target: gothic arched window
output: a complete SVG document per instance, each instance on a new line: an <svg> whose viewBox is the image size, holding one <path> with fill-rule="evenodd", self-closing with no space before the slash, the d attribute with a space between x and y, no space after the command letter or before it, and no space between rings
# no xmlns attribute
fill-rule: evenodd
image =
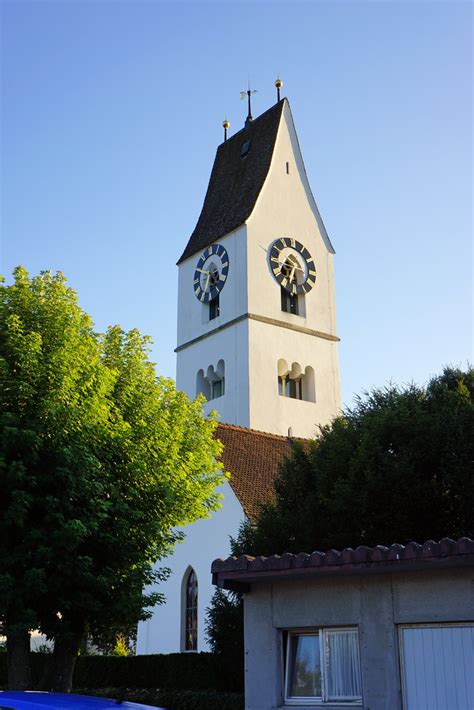
<svg viewBox="0 0 474 710"><path fill-rule="evenodd" d="M195 571L191 568L186 579L185 596L185 651L197 651L197 646L198 603L198 583Z"/></svg>

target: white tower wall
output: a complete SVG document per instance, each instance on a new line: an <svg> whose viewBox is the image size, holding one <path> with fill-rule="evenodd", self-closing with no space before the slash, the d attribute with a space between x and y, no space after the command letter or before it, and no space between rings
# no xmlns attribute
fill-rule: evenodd
<svg viewBox="0 0 474 710"><path fill-rule="evenodd" d="M205 372L210 365L216 368L219 361L223 360L225 364L225 391L224 395L207 402L204 407L205 414L209 414L211 410L217 410L220 421L247 427L251 426L249 414L249 353L248 322L246 318L237 323L195 343L178 352L177 365L177 385L179 389L184 390L191 399L195 398L197 393L197 373L201 368ZM202 305L195 299L198 306Z"/></svg>
<svg viewBox="0 0 474 710"><path fill-rule="evenodd" d="M339 405L339 389L334 384L334 374L337 370L337 361L336 344L326 340L259 322L251 321L249 339L250 365L249 369L250 409L251 428L287 436L290 428L294 437L313 438L318 435L318 425L330 422L337 413ZM310 366L314 371L315 402L280 396L278 392L277 367L278 359L284 359L290 367L294 363L300 364L303 368Z"/></svg>
<svg viewBox="0 0 474 710"><path fill-rule="evenodd" d="M267 321L251 321L249 339L249 358L250 426L256 429L286 435L290 426L294 436L313 437L317 434L317 424L328 424L340 410L340 393L338 363L336 347L334 283L332 250L309 186L290 111L286 104L273 155L271 167L253 213L247 224L248 262L248 311ZM291 237L301 242L310 252L316 264L317 275L314 287L304 298L304 315L296 315L281 311L280 285L273 278L268 259L268 250L272 242L279 237ZM277 363L281 357L289 364L298 363L303 370L308 366L314 369L316 403L279 396L277 382Z"/></svg>
<svg viewBox="0 0 474 710"><path fill-rule="evenodd" d="M284 435L291 429L294 436L311 437L317 435L318 424L327 424L339 413L340 393L335 316L333 252L308 182L289 106L285 103L269 171L253 212L246 225L217 240L227 249L230 265L226 283L220 295L220 316L209 321L209 305L198 302L193 289L193 278L200 251L179 265L177 386L193 398L197 393L197 373L223 360L225 364L225 394L205 404L205 411L217 410L222 421ZM286 236L298 240L309 250L316 264L317 275L314 287L305 297L300 316L282 311L280 287L273 277L268 260L269 247L275 239ZM278 394L277 367L279 359L284 359L290 368L295 362L304 371L308 366L314 370L315 401L295 400Z"/></svg>
<svg viewBox="0 0 474 710"><path fill-rule="evenodd" d="M195 296L193 283L196 266L203 249L179 264L178 285L178 315L177 338L178 363L177 384L182 390L179 379L181 375L180 364L181 357L180 346L194 340L234 319L247 311L247 250L246 227L243 226L217 241L227 250L230 266L225 286L220 294L220 315L209 322L208 316L208 305L200 302ZM185 390L191 396L195 393L189 393Z"/></svg>

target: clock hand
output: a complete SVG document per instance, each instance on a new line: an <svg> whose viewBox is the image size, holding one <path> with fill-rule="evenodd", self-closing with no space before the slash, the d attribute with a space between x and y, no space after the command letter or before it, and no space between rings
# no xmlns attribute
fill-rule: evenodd
<svg viewBox="0 0 474 710"><path fill-rule="evenodd" d="M197 268L196 271L200 272L201 273L207 274L209 273L208 271Z"/></svg>
<svg viewBox="0 0 474 710"><path fill-rule="evenodd" d="M211 273L207 272L207 276L206 283L204 289L205 293L207 290L210 278L210 274Z"/></svg>

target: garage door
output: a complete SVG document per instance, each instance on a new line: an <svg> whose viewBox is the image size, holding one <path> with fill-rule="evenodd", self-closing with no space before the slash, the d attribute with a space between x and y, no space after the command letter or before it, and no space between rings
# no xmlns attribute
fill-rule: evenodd
<svg viewBox="0 0 474 710"><path fill-rule="evenodd" d="M474 710L474 624L446 624L444 625L417 625L400 627L400 635L402 678L405 710Z"/></svg>

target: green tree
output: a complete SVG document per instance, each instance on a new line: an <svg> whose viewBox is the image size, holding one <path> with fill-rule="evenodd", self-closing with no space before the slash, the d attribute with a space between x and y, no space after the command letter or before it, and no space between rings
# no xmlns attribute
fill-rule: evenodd
<svg viewBox="0 0 474 710"><path fill-rule="evenodd" d="M218 588L214 593L207 611L205 629L208 642L212 651L222 659L222 665L227 671L227 682L226 687L230 690L240 690L244 684L244 648L243 625L243 597L237 593L227 592Z"/></svg>
<svg viewBox="0 0 474 710"><path fill-rule="evenodd" d="M354 408L348 410L331 425L322 429L319 437L307 445L295 444L292 454L282 467L276 486L276 499L263 506L256 525L244 523L233 543L233 553L267 554L321 550L349 546L386 544L474 535L474 519L472 503L474 496L474 371L446 368L440 376L432 378L426 387L411 385L403 389L393 386L375 390L358 399Z"/></svg>
<svg viewBox="0 0 474 710"><path fill-rule="evenodd" d="M167 571L153 566L169 553L180 537L174 529L208 515L220 505L216 487L224 478L218 459L221 445L214 437L215 421L203 417L201 400L192 402L167 379L157 377L148 356L149 340L136 330L126 333L115 326L102 336L95 333L91 319L79 308L76 297L61 274L44 273L31 279L23 268L17 268L12 286L0 286L0 487L2 494L2 515L0 519L0 615L7 637L10 686L29 687L29 630L39 628L55 641L49 674L43 683L57 690L69 690L80 642L87 631L99 635L108 627L133 625L150 614L149 608L161 601L159 593L144 593L144 587L165 577Z"/></svg>
<svg viewBox="0 0 474 710"><path fill-rule="evenodd" d="M117 634L115 645L111 655L124 657L129 655L129 650L125 636L122 634Z"/></svg>

